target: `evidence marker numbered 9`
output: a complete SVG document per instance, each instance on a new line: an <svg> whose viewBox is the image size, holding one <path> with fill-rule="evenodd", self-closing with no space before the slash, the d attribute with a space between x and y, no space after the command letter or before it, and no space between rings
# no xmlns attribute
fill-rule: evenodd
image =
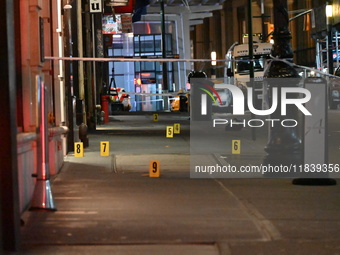
<svg viewBox="0 0 340 255"><path fill-rule="evenodd" d="M156 160L152 160L150 161L149 172L149 176L152 177L160 177L160 161Z"/></svg>

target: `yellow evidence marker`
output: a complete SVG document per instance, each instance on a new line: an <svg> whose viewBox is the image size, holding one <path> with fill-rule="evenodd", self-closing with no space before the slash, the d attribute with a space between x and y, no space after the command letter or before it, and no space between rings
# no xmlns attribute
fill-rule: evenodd
<svg viewBox="0 0 340 255"><path fill-rule="evenodd" d="M175 123L174 126L174 134L180 134L180 124L179 123Z"/></svg>
<svg viewBox="0 0 340 255"><path fill-rule="evenodd" d="M100 144L100 156L108 156L110 155L110 151L109 142L107 141L101 141Z"/></svg>
<svg viewBox="0 0 340 255"><path fill-rule="evenodd" d="M232 154L240 154L241 148L241 141L239 140L232 140Z"/></svg>
<svg viewBox="0 0 340 255"><path fill-rule="evenodd" d="M173 138L174 130L173 126L167 126L166 129L166 137L169 138Z"/></svg>
<svg viewBox="0 0 340 255"><path fill-rule="evenodd" d="M154 121L158 121L158 114L153 114L153 119Z"/></svg>
<svg viewBox="0 0 340 255"><path fill-rule="evenodd" d="M160 177L160 161L155 160L151 160L150 162L149 173L149 177Z"/></svg>
<svg viewBox="0 0 340 255"><path fill-rule="evenodd" d="M78 142L74 143L74 156L77 157L84 157L84 152L83 143L81 142Z"/></svg>

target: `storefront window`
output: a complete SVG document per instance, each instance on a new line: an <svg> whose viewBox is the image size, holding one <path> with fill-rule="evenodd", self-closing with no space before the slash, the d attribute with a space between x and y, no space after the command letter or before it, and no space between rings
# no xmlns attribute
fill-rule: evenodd
<svg viewBox="0 0 340 255"><path fill-rule="evenodd" d="M135 56L162 56L162 46L161 35L134 35L134 46ZM142 83L153 83L162 84L162 64L158 62L148 62L136 62L135 67L136 77L158 77L155 79L142 79ZM166 55L171 57L172 53L172 47L171 34L166 34ZM173 80L173 63L167 63L168 79L168 84L172 84ZM168 90L171 90L170 86Z"/></svg>

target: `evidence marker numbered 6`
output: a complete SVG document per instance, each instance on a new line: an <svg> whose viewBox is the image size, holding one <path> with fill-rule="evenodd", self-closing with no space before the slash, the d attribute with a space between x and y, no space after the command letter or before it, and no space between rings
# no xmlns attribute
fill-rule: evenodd
<svg viewBox="0 0 340 255"><path fill-rule="evenodd" d="M241 140L232 140L232 154L240 154L241 150Z"/></svg>

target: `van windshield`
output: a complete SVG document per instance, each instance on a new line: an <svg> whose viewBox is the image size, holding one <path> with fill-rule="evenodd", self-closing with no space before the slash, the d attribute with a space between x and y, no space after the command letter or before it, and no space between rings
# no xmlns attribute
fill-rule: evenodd
<svg viewBox="0 0 340 255"><path fill-rule="evenodd" d="M235 58L236 64L236 72L239 73L249 73L250 65L250 63L249 56L241 56L243 57L239 57ZM264 69L264 56L260 55L262 56L254 56L254 60L253 63L254 67L254 71L263 71Z"/></svg>

